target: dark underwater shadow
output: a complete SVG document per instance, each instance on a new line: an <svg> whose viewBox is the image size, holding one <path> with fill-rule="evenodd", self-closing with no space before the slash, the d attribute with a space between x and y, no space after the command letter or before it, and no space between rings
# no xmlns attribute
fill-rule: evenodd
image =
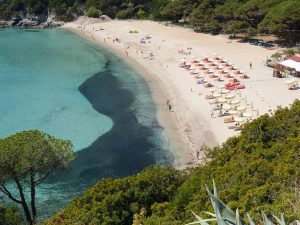
<svg viewBox="0 0 300 225"><path fill-rule="evenodd" d="M111 118L113 122L113 126L111 130L99 138L90 146L78 152L78 155L67 170L60 173L50 179L49 182L54 182L81 183L92 184L98 181L102 178L109 177L120 177L130 175L135 173L150 165L155 163L154 157L151 153L151 149L155 146L147 139L153 135L152 129L139 124L134 111L131 107L134 101L134 95L128 90L123 89L118 79L114 76L110 67L112 63L108 62L104 71L96 74L84 82L79 88L80 92L85 96L92 105L95 110Z"/></svg>

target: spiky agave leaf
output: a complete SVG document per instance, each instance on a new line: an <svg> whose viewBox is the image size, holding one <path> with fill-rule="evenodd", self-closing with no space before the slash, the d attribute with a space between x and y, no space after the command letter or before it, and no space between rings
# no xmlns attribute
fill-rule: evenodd
<svg viewBox="0 0 300 225"><path fill-rule="evenodd" d="M223 215L226 219L227 220L232 224L236 224L236 213L223 202L210 192L210 191L206 185L206 189L208 193L214 208L215 212L218 211L219 211L221 215ZM246 225L246 224L240 217L240 224L242 225Z"/></svg>
<svg viewBox="0 0 300 225"><path fill-rule="evenodd" d="M218 225L228 225L223 218L217 206L216 210L215 214L216 212L216 216Z"/></svg>
<svg viewBox="0 0 300 225"><path fill-rule="evenodd" d="M247 212L247 215L250 225L255 225L254 221L253 220Z"/></svg>
<svg viewBox="0 0 300 225"><path fill-rule="evenodd" d="M199 224L204 225L210 225L206 222L212 221L216 221L216 219L203 219L195 213L192 211L193 215L195 216L198 221L196 221L185 225L188 225Z"/></svg>
<svg viewBox="0 0 300 225"><path fill-rule="evenodd" d="M241 225L240 217L238 207L236 210L236 225Z"/></svg>
<svg viewBox="0 0 300 225"><path fill-rule="evenodd" d="M276 220L277 221L279 225L286 225L283 214L281 214L281 219L280 219L274 215L272 215Z"/></svg>
<svg viewBox="0 0 300 225"><path fill-rule="evenodd" d="M264 212L262 210L262 215L264 223L264 225L272 225L272 223L268 218Z"/></svg>
<svg viewBox="0 0 300 225"><path fill-rule="evenodd" d="M216 217L216 214L209 212L205 211L204 213L205 213L213 217Z"/></svg>

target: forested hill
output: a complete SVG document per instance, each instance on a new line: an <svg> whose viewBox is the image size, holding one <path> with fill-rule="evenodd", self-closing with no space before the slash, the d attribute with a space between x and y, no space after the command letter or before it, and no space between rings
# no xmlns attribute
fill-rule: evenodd
<svg viewBox="0 0 300 225"><path fill-rule="evenodd" d="M178 171L170 168L152 167L134 176L118 179L104 179L86 191L85 195L76 198L64 209L45 222L45 225L91 224L114 225L181 225L195 220L191 210L198 214L204 211L211 211L210 201L204 188L206 184L211 188L213 179L215 180L219 190L218 195L233 209L238 208L241 215L245 216L248 211L256 221L260 218L261 209L269 215L284 213L287 223L300 218L300 128L300 101L296 101L290 108L278 109L273 116L265 115L245 125L241 131L241 135L229 139L223 146L205 150L208 159L205 164L191 170ZM258 224L262 224L261 220Z"/></svg>
<svg viewBox="0 0 300 225"><path fill-rule="evenodd" d="M196 29L200 31L216 33L245 33L253 35L258 32L260 33L275 34L287 38L298 39L300 30L300 0L130 0L126 1L120 0L0 0L0 19L7 20L17 17L40 15L40 18L46 17L50 14L55 15L57 19L67 21L74 20L77 16L85 14L90 9L98 9L104 14L114 18L126 19L127 18L146 18L158 20L186 21Z"/></svg>

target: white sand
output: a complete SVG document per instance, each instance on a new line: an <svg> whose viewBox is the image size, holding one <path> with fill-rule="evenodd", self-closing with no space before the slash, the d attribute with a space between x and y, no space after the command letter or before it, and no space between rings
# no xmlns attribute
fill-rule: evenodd
<svg viewBox="0 0 300 225"><path fill-rule="evenodd" d="M64 26L97 42L118 54L129 62L144 75L151 88L158 107L158 118L165 131L176 159L175 167L183 167L196 163L196 152L203 144L214 146L222 144L227 138L239 134L227 128L228 124L224 124L223 118L211 118L212 107L204 97L210 91L201 85L197 85L195 79L185 70L179 67L180 59L185 57L191 59L205 55L212 56L215 52L227 59L249 75L251 79L243 80L247 88L241 91L243 100L247 100L248 108L255 116L257 108L261 115L280 106L287 106L300 96L300 90L292 91L287 90L286 79L273 78L271 69L262 64L274 51L243 43L231 42L223 35L218 36L196 33L189 29L168 26L150 21L121 21L99 22L81 18L79 22L69 23ZM188 51L187 46L192 48L190 57L178 54L178 50ZM149 34L151 43L140 44L140 39ZM172 113L168 109L166 103L168 98L172 106ZM155 54L152 60L144 59L151 53ZM139 34L130 34L129 30L138 30ZM116 37L120 39L122 43L112 42ZM253 63L253 68L249 69L249 62ZM252 102L253 110L249 108ZM202 155L200 152L200 160Z"/></svg>

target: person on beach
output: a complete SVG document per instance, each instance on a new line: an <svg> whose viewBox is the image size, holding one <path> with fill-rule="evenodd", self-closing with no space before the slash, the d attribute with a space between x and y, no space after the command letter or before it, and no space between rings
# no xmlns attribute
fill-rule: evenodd
<svg viewBox="0 0 300 225"><path fill-rule="evenodd" d="M166 103L167 105L168 107L170 103L169 98Z"/></svg>
<svg viewBox="0 0 300 225"><path fill-rule="evenodd" d="M250 69L252 69L252 62L250 62L249 65Z"/></svg>
<svg viewBox="0 0 300 225"><path fill-rule="evenodd" d="M170 103L168 106L169 110L170 112L172 108L171 104Z"/></svg>
<svg viewBox="0 0 300 225"><path fill-rule="evenodd" d="M197 150L196 153L196 158L199 159L200 152Z"/></svg>

